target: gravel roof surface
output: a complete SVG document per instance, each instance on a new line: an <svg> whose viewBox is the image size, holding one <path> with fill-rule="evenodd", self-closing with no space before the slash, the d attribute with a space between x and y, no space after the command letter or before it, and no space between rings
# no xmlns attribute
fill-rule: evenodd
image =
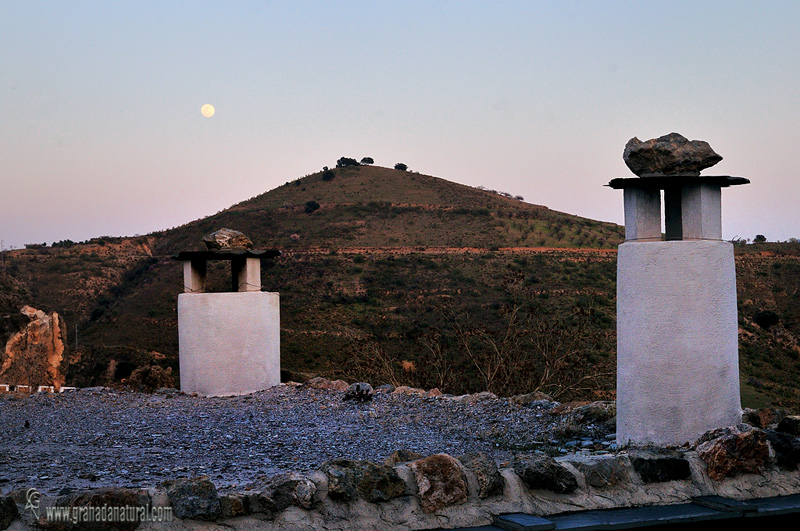
<svg viewBox="0 0 800 531"><path fill-rule="evenodd" d="M106 486L152 487L167 479L207 474L220 490L241 488L261 476L290 471L310 471L326 461L338 458L362 459L380 463L396 449L413 450L425 456L443 452L455 456L482 450L501 463L512 458L511 448L530 449L546 439L563 418L549 414L544 406L517 406L504 399L489 399L470 404L439 398L426 398L402 394L376 393L372 401L361 403L343 400L343 392L282 385L251 395L221 398L200 398L169 391L148 394L93 388L54 394L41 393L25 396L0 395L0 492L21 488L35 487L45 493L57 493L65 488L82 489Z"/></svg>

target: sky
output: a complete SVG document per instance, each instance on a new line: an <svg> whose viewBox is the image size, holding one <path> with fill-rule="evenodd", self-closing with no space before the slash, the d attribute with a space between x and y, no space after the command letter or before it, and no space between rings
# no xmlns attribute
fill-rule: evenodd
<svg viewBox="0 0 800 531"><path fill-rule="evenodd" d="M69 239L146 234L202 218L346 158L372 157L380 167L403 162L413 171L524 196L525 201L593 219L623 223L622 193L603 186L614 177L633 177L621 158L626 141L635 136L643 141L672 132L707 141L724 160L702 174L744 176L753 183L723 190L723 238L750 238L763 233L771 242L800 238L800 154L796 136L800 119L800 1L671 1L402 1L338 2L80 1L0 0L0 239L5 249ZM216 107L212 118L200 113L204 103Z"/></svg>

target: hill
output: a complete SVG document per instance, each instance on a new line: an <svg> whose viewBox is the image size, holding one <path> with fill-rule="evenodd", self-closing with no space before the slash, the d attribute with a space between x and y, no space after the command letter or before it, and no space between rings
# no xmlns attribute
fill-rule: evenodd
<svg viewBox="0 0 800 531"><path fill-rule="evenodd" d="M271 191L238 204L224 211L159 235L157 251L170 253L197 247L203 235L225 225L240 230L252 238L257 247L276 248L287 250L317 248L328 249L362 247L558 247L615 248L622 236L621 228L613 224L599 222L559 212L487 191L420 174L373 166L349 166L332 170L333 177L325 181L323 171L287 183ZM308 213L315 203L320 207Z"/></svg>
<svg viewBox="0 0 800 531"><path fill-rule="evenodd" d="M506 196L415 173L370 166L356 166L307 175L216 214L173 229L135 238L98 238L79 244L60 242L57 246L6 253L7 272L0 275L0 299L9 311L20 301L62 314L69 326L70 382L79 385L131 382L132 371L153 366L177 368L176 300L182 288L181 267L169 257L180 250L199 249L202 236L224 226L250 235L257 248L280 248L285 254L262 268L262 286L281 293L282 366L298 378L307 373L441 389L453 393L490 389L500 395L542 390L562 399L614 397L616 247L622 239L623 227L566 214ZM789 244L737 245L743 388L749 405L800 403L798 349L798 245ZM208 271L212 290L226 290L228 272L218 263Z"/></svg>

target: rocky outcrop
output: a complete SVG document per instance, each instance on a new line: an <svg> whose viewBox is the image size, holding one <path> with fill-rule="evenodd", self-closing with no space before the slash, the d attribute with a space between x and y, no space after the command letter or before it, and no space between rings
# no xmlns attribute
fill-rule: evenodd
<svg viewBox="0 0 800 531"><path fill-rule="evenodd" d="M699 140L690 140L677 133L672 133L655 139L641 141L635 137L629 140L624 149L623 160L632 172L641 177L676 175L699 175L700 171L712 166L723 159L714 151L707 142Z"/></svg>
<svg viewBox="0 0 800 531"><path fill-rule="evenodd" d="M25 328L11 337L6 344L0 367L0 382L15 385L28 385L34 392L39 385L53 386L57 389L64 385L65 379L61 367L66 348L66 325L59 315L54 312L49 314L25 305L20 312L30 320Z"/></svg>
<svg viewBox="0 0 800 531"><path fill-rule="evenodd" d="M222 228L203 237L203 241L208 249L216 251L237 250L246 250L253 249L253 244L251 240L241 232L226 228Z"/></svg>
<svg viewBox="0 0 800 531"><path fill-rule="evenodd" d="M443 454L437 454L413 462L409 465L414 474L418 489L419 504L425 513L431 513L450 505L462 503L467 500L468 488L466 479L458 461L449 455Z"/></svg>

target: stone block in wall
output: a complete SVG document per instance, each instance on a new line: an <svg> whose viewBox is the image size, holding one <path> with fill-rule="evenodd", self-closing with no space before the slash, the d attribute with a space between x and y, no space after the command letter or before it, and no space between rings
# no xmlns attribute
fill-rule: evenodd
<svg viewBox="0 0 800 531"><path fill-rule="evenodd" d="M311 480L297 473L290 472L277 475L253 486L256 492L248 496L249 508L251 512L265 513L269 515L282 511L291 506L295 506L305 509L312 509L313 499L318 487Z"/></svg>
<svg viewBox="0 0 800 531"><path fill-rule="evenodd" d="M151 497L145 490L113 487L107 487L81 492L75 492L58 497L53 506L60 507L80 508L123 507L145 507L151 505ZM138 527L139 521L115 522L107 527L123 531L132 531ZM72 529L72 525L62 526L63 522L47 522L46 528L53 529ZM106 528L101 521L99 528ZM79 526L75 528L83 528Z"/></svg>
<svg viewBox="0 0 800 531"><path fill-rule="evenodd" d="M586 455L576 454L567 458L567 462L573 466L585 477L587 484L593 487L598 488L626 483L630 481L631 464L628 458L624 456L614 455Z"/></svg>
<svg viewBox="0 0 800 531"><path fill-rule="evenodd" d="M13 498L9 496L0 497L0 530L6 530L11 524L11 523L19 517L19 513L15 502Z"/></svg>
<svg viewBox="0 0 800 531"><path fill-rule="evenodd" d="M193 478L185 478L167 481L162 484L166 488L166 493L175 516L182 519L217 520L222 514L220 499L215 485L209 479L207 475Z"/></svg>
<svg viewBox="0 0 800 531"><path fill-rule="evenodd" d="M712 480L720 481L726 477L734 476L743 473L761 473L768 463L770 455L766 433L758 429L750 429L742 432L741 426L735 426L726 430L714 430L722 435L703 442L697 446L697 453L707 466L707 474ZM701 439L708 439L704 435Z"/></svg>
<svg viewBox="0 0 800 531"><path fill-rule="evenodd" d="M391 466L400 463L408 462L417 460L423 458L424 456L414 451L405 449L399 449L391 453L384 461L384 465Z"/></svg>
<svg viewBox="0 0 800 531"><path fill-rule="evenodd" d="M445 454L437 454L413 462L408 466L412 469L418 488L418 494L420 506L425 513L434 512L446 506L466 502L468 494L467 482L459 462L454 458Z"/></svg>
<svg viewBox="0 0 800 531"><path fill-rule="evenodd" d="M777 465L785 469L796 470L800 461L800 439L792 435L775 431L768 430L766 433L767 440L774 451Z"/></svg>
<svg viewBox="0 0 800 531"><path fill-rule="evenodd" d="M236 493L233 493L220 496L220 505L222 516L226 518L233 517L244 516L250 514L249 501L248 496Z"/></svg>
<svg viewBox="0 0 800 531"><path fill-rule="evenodd" d="M800 436L800 416L786 416L779 422L777 426L776 431L784 433L795 436Z"/></svg>
<svg viewBox="0 0 800 531"><path fill-rule="evenodd" d="M528 488L536 490L540 489L547 490L562 494L566 494L575 491L578 487L577 479L569 470L550 457L537 455L516 455L511 463L511 467L517 475Z"/></svg>
<svg viewBox="0 0 800 531"><path fill-rule="evenodd" d="M505 481L502 476L498 471L496 463L489 456L482 452L472 452L464 455L458 458L464 467L475 475L478 483L479 491L478 493L480 498L487 498L493 496L503 494Z"/></svg>
<svg viewBox="0 0 800 531"><path fill-rule="evenodd" d="M325 462L320 469L328 477L328 495L331 499L339 501L352 501L360 497L372 503L388 501L404 494L406 487L405 483L394 470L391 466L379 465L366 461L341 459Z"/></svg>
<svg viewBox="0 0 800 531"><path fill-rule="evenodd" d="M634 469L644 483L646 484L678 480L685 480L691 478L691 471L689 462L685 459L677 456L647 456L639 455L641 456L632 457L631 462Z"/></svg>

